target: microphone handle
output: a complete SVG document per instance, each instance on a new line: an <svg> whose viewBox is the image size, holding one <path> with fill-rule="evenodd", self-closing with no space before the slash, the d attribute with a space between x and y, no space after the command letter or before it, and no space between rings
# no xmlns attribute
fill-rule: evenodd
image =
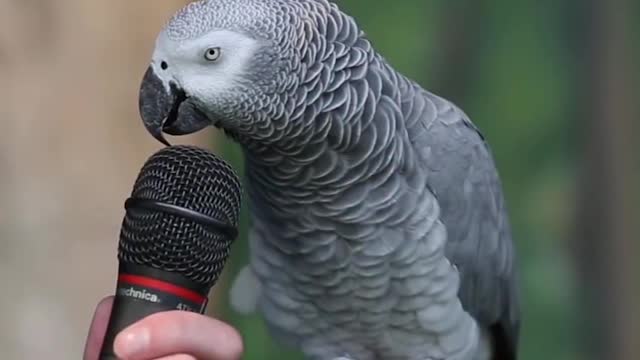
<svg viewBox="0 0 640 360"><path fill-rule="evenodd" d="M114 301L108 325L100 355L100 360L117 360L113 347L115 337L128 326L152 314L165 311L179 310L195 312L201 314L205 311L208 299L202 294L204 289L195 290L195 284L188 280L176 274L136 265L121 264Z"/></svg>

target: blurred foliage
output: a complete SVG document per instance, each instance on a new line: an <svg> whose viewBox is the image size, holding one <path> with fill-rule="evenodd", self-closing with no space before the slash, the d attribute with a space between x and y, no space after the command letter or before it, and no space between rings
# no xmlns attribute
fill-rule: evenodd
<svg viewBox="0 0 640 360"><path fill-rule="evenodd" d="M422 84L426 89L450 99L462 107L484 133L494 153L503 182L520 261L523 305L523 328L521 336L521 359L579 360L588 357L581 352L581 315L588 312L581 308L568 239L572 229L574 194L579 139L571 134L578 133L579 123L570 120L577 115L572 111L578 104L579 76L573 36L579 32L574 21L568 21L579 2L483 0L404 0L391 3L383 0L339 0L341 7L356 18L380 53L399 71ZM296 353L285 351L270 339L259 316L241 316L231 311L225 298L222 311L225 318L240 329L246 341L246 359L301 359ZM248 222L245 202L241 238L236 242L228 274L232 276L247 263L246 231ZM238 170L242 169L241 153L237 146L224 138L218 144L226 158L232 161ZM452 29L462 32L461 36L471 36L462 50L449 43ZM449 58L439 51L445 47L455 49L454 54L463 54L465 59ZM466 78L455 80L457 88L448 86L447 80L463 70ZM457 14L468 7L479 13L460 14L463 21L457 22ZM468 69L446 68L451 64L464 64Z"/></svg>

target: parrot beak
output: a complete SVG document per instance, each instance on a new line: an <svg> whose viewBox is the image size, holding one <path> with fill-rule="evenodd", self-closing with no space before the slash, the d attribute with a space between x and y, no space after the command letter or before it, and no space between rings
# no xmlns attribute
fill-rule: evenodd
<svg viewBox="0 0 640 360"><path fill-rule="evenodd" d="M174 82L170 82L168 92L163 82L155 73L152 67L149 67L144 75L140 89L139 98L139 111L145 127L150 134L156 139L166 145L171 146L164 136L164 132L171 135L186 135L200 130L209 125L210 121L197 107L191 98L180 88Z"/></svg>

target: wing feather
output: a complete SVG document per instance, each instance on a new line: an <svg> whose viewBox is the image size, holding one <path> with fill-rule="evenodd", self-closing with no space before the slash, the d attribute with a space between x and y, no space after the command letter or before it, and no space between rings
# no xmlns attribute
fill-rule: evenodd
<svg viewBox="0 0 640 360"><path fill-rule="evenodd" d="M482 135L463 112L448 101L425 91L426 108L435 108L437 112L435 121L432 114L413 114L422 117L423 121L407 120L419 128L409 132L415 135L410 139L430 171L428 186L434 191L440 205L442 220L447 229L448 237L445 254L460 271L461 283L459 294L463 307L483 326L489 329L493 336L496 360L515 360L520 323L518 289L512 237L498 173L491 152Z"/></svg>

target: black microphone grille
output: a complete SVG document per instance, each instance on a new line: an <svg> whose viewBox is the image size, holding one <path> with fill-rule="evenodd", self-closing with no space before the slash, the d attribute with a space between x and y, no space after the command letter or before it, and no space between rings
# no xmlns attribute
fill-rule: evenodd
<svg viewBox="0 0 640 360"><path fill-rule="evenodd" d="M235 238L241 204L241 187L239 179L229 164L206 150L191 146L169 146L158 151L147 160L137 178L130 198L127 202L127 210L121 230L118 255L120 262L152 267L161 270L178 273L201 285L212 286L220 274L229 254L230 246Z"/></svg>

